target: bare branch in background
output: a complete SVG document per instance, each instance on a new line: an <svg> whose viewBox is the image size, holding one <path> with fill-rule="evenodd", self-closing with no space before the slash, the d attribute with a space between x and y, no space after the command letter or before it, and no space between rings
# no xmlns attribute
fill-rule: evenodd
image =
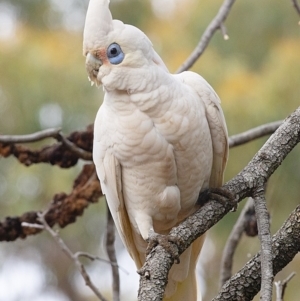
<svg viewBox="0 0 300 301"><path fill-rule="evenodd" d="M117 259L114 245L115 239L115 227L113 219L110 211L107 205L107 219L106 240L106 246L107 254L111 263L112 274L113 282L113 301L119 301L120 299L120 281L119 272L117 264Z"/></svg>
<svg viewBox="0 0 300 301"><path fill-rule="evenodd" d="M274 283L276 288L276 301L283 301L284 299L284 294L288 283L296 274L297 273L293 272L283 281L278 281Z"/></svg>
<svg viewBox="0 0 300 301"><path fill-rule="evenodd" d="M106 300L94 284L90 278L83 264L79 261L79 257L72 253L72 252L64 242L59 235L57 231L55 231L50 227L46 221L45 217L47 213L47 211L46 211L42 213L38 213L38 220L43 226L46 231L52 236L55 241L70 260L74 262L81 274L84 280L86 285L91 289L98 298L98 299L102 301L106 301ZM77 253L77 255L79 254L81 253Z"/></svg>
<svg viewBox="0 0 300 301"><path fill-rule="evenodd" d="M189 69L190 69L203 53L208 45L215 32L219 29L223 30L222 29L222 26L224 26L224 23L235 1L236 0L225 0L219 10L217 14L213 20L210 23L203 34L198 44L194 50L188 58L180 67L176 72L176 73L180 73ZM228 37L227 32L225 36L223 32L224 39L226 40L226 38L224 37Z"/></svg>
<svg viewBox="0 0 300 301"><path fill-rule="evenodd" d="M229 146L232 147L238 146L254 140L270 134L274 133L277 129L282 123L283 121L281 120L265 124L254 128L239 134L230 136L229 139Z"/></svg>
<svg viewBox="0 0 300 301"><path fill-rule="evenodd" d="M273 269L272 254L272 243L271 238L270 227L269 214L266 205L265 195L265 191L263 187L260 187L253 197L254 203L255 211L257 219L258 231L261 247L260 255L261 265L261 282L260 299L266 301L272 301L273 278L274 279Z"/></svg>
<svg viewBox="0 0 300 301"><path fill-rule="evenodd" d="M30 134L26 135L0 135L0 143L12 144L19 143L28 143L40 141L47 138L52 138L56 139L59 134L61 130L60 128L56 129L48 129Z"/></svg>
<svg viewBox="0 0 300 301"><path fill-rule="evenodd" d="M227 280L229 280L232 275L233 256L240 240L245 229L245 221L246 217L245 217L247 212L251 207L254 208L253 199L249 198L243 209L240 214L238 219L233 228L229 236L223 251L221 263L220 280L220 287L222 287Z"/></svg>
<svg viewBox="0 0 300 301"><path fill-rule="evenodd" d="M118 262L112 262L108 260L106 260L97 256L95 256L91 254L84 252L77 252L74 254L78 257L85 257L91 260L91 261L95 261L95 260L107 263L108 264L112 265L123 271L126 275L129 275L128 271L123 268L116 263Z"/></svg>
<svg viewBox="0 0 300 301"><path fill-rule="evenodd" d="M299 15L300 17L300 6L297 0L291 0L292 3L295 9Z"/></svg>

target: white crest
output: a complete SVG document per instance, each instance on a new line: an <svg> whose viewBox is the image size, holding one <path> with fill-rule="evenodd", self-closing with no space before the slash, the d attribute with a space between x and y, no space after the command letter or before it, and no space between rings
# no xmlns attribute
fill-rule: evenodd
<svg viewBox="0 0 300 301"><path fill-rule="evenodd" d="M83 51L85 55L88 50L93 49L97 49L110 31L113 29L112 15L109 9L109 0L90 0L87 12L85 23L83 38Z"/></svg>

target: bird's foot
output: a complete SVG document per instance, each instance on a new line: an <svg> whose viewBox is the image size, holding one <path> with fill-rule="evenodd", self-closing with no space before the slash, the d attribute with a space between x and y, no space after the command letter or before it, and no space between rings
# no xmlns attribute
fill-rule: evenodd
<svg viewBox="0 0 300 301"><path fill-rule="evenodd" d="M234 195L228 190L220 187L221 188L210 188L206 190L201 193L200 194L197 201L197 205L203 206L206 203L210 200L214 200L224 205L226 204L227 205L228 204L232 206L232 211L236 211L238 203L237 202Z"/></svg>
<svg viewBox="0 0 300 301"><path fill-rule="evenodd" d="M146 256L158 245L162 246L172 257L173 258L175 263L179 264L180 262L177 245L180 243L180 238L175 236L165 235L155 233L153 229L150 229L149 234L149 236L147 240L148 244L148 246L146 250Z"/></svg>

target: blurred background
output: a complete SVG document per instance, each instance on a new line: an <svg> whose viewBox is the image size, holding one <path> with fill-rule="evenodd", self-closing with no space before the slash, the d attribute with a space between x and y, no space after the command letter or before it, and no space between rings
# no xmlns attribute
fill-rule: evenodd
<svg viewBox="0 0 300 301"><path fill-rule="evenodd" d="M65 134L82 129L92 123L102 99L102 90L89 86L82 53L82 34L88 0L0 0L0 135L26 134L52 127L61 127ZM219 31L215 35L204 54L192 69L206 78L220 96L230 135L235 134L259 125L284 118L297 108L300 102L300 32L299 19L289 0L243 0L235 3L225 24L230 38L226 42ZM96 299L86 286L74 266L46 233L13 242L0 242L0 301L92 301ZM222 1L170 0L111 0L111 10L114 18L137 26L148 35L171 72L175 72L192 51L206 27L218 11ZM12 158L0 158L0 221L7 216L15 216L31 210L43 210L56 192L71 192L73 181L83 164L64 170L44 163L27 168ZM272 221L271 229L274 234L299 202L300 186L300 150L298 145L271 178L267 194L267 199ZM75 223L61 230L60 234L72 251L86 251L106 259L103 243L106 215L104 201L91 205ZM217 293L218 287L221 253L227 238L244 202L236 213L230 213L209 232L198 269L204 300L209 300ZM118 240L116 244L120 266L127 271L120 271L122 287L122 301L136 299L138 280L134 265ZM238 173L249 161L267 139L263 138L230 150L230 158L226 174L226 181ZM104 295L111 299L110 267L105 263L86 262L88 270ZM299 254L275 279L284 279L293 271L299 272L287 287L286 300L299 300L300 260ZM234 264L234 271L240 269L259 249L258 238L244 237L237 251ZM55 141L48 140L32 147L38 147Z"/></svg>

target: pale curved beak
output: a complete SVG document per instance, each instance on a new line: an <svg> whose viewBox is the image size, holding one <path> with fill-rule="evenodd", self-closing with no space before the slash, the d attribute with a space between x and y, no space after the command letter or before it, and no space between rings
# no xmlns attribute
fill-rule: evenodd
<svg viewBox="0 0 300 301"><path fill-rule="evenodd" d="M86 61L85 64L88 75L89 81L90 79L92 86L95 82L96 86L102 85L101 84L101 83L97 78L98 73L100 68L102 64L102 61L98 59L93 55L91 53L87 53L86 57Z"/></svg>

